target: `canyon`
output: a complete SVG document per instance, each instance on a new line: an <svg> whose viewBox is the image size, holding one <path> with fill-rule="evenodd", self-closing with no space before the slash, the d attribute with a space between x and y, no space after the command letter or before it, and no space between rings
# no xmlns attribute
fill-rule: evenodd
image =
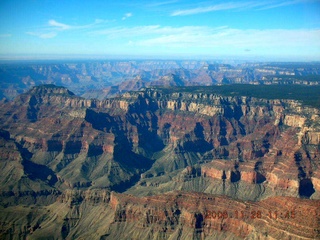
<svg viewBox="0 0 320 240"><path fill-rule="evenodd" d="M130 91L114 97L102 100L79 97L64 87L48 84L34 87L10 101L0 101L0 157L1 161L0 214L0 234L1 238L56 239L94 238L101 239L275 239L315 239L320 237L320 109L319 88L299 85L289 86L244 85L200 86L185 86L177 84L170 87L145 86L137 91ZM183 80L171 75L161 80L176 83Z"/></svg>

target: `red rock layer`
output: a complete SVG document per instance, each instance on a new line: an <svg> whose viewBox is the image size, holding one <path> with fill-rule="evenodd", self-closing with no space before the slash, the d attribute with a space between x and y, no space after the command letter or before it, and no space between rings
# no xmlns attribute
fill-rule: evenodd
<svg viewBox="0 0 320 240"><path fill-rule="evenodd" d="M157 196L138 198L126 195L114 193L111 194L110 205L115 210L115 215L114 222L134 222L136 226L143 227L153 226L160 231L168 232L168 236L176 230L181 224L190 228L205 237L208 237L216 231L221 232L229 232L241 238L253 237L256 239L264 237L271 237L275 239L301 239L299 238L314 239L320 237L320 200L306 200L287 197L274 197L258 202L246 202L238 201L225 197L199 193L190 193L178 192Z"/></svg>

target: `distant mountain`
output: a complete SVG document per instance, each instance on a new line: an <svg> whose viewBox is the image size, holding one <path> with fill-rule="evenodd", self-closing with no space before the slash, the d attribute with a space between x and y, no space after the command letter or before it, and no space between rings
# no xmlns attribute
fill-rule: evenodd
<svg viewBox="0 0 320 240"><path fill-rule="evenodd" d="M149 83L147 79L143 79L140 75L138 77L137 75L134 79L125 81L120 84L118 88L120 92L132 91L136 91L149 85Z"/></svg>
<svg viewBox="0 0 320 240"><path fill-rule="evenodd" d="M149 85L154 86L162 86L166 87L179 86L184 86L186 85L186 81L185 81L178 75L173 74L169 74L165 76L159 78L159 80L154 81Z"/></svg>
<svg viewBox="0 0 320 240"><path fill-rule="evenodd" d="M319 85L320 81L320 63L241 63L232 65L214 61L178 61L166 60L114 61L62 61L42 62L6 63L0 64L0 98L12 99L18 95L25 92L34 86L42 84L54 84L66 87L77 94L86 97L90 97L96 95L100 99L111 97L123 92L133 90L138 90L140 86L158 85L175 86L206 86L218 84L246 83L255 84L290 84ZM143 82L134 82L137 77L143 78ZM169 80L172 75L176 76Z"/></svg>

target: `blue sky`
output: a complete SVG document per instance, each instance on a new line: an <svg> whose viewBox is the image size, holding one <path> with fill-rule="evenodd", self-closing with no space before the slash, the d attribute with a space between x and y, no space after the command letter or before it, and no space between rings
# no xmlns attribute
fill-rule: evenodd
<svg viewBox="0 0 320 240"><path fill-rule="evenodd" d="M31 58L95 56L166 58L228 58L290 60L320 60L320 0L280 0L240 1L236 0L196 1L169 0L157 1L142 1L64 0L0 0L0 57Z"/></svg>

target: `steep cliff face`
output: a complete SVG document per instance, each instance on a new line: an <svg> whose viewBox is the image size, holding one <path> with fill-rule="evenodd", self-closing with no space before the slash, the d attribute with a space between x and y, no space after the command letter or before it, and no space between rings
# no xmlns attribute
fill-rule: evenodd
<svg viewBox="0 0 320 240"><path fill-rule="evenodd" d="M235 201L229 198L223 197L217 197L209 194L189 193L183 193L179 192L167 194L160 196L148 197L137 199L131 196L125 196L116 194L112 194L110 200L110 205L115 211L115 224L128 223L133 222L137 225L148 229L151 233L146 239L156 237L152 233L162 234L161 238L166 239L171 237L184 239L193 238L210 238L220 236L224 234L228 237L243 238L256 238L271 237L276 239L281 237L288 238L296 236L310 238L318 236L319 223L317 223L318 215L318 207L319 201L307 201L299 200L299 203L292 198L270 198L258 203ZM283 222L279 224L273 213L279 211L279 217ZM312 219L303 219L309 215L306 211L312 214ZM111 226L108 237L115 233ZM150 208L146 211L143 207L146 203ZM304 234L301 234L303 228L309 229ZM285 228L291 233L284 233L283 228ZM295 227L296 224L301 225L301 229ZM302 205L308 206L304 210ZM270 206L277 206L271 210Z"/></svg>
<svg viewBox="0 0 320 240"><path fill-rule="evenodd" d="M66 191L53 204L34 208L25 207L18 209L10 207L1 209L0 222L0 236L4 238L14 236L31 239L47 238L64 239L86 238L95 239L212 239L218 238L233 239L313 239L319 238L319 200L304 200L286 197L274 197L258 202L244 202L225 197L193 192L186 193L182 192L175 192L157 196L138 198L133 196L100 190L74 191Z"/></svg>
<svg viewBox="0 0 320 240"><path fill-rule="evenodd" d="M161 175L189 165L211 162L201 166L201 174L192 181L198 181L196 186L190 187L194 191L204 181L208 178L212 180L209 186L202 184L201 191L218 193L252 200L275 194L318 198L319 146L317 142L318 116L318 109L303 108L295 101L265 100L243 97L222 97L214 94L192 93L178 93L166 94L162 92L149 90L148 95L154 98L160 110L158 135L164 139L165 147L158 159L150 170L143 174L143 178L132 193L143 190L143 186L154 185L155 180L149 178ZM174 184L167 179L159 178L157 186L161 189L189 188L184 184ZM306 119L313 119L308 122L311 127L306 128ZM219 189L212 185L219 185ZM147 187L146 192L151 190Z"/></svg>
<svg viewBox="0 0 320 240"><path fill-rule="evenodd" d="M19 156L29 165L36 164L33 168L46 167L55 173L56 181L52 184L59 189L78 187L116 187L122 184L126 185L149 167L153 161L132 151L132 145L135 140L126 137L133 132L137 132L137 128L123 126L123 121L127 121L125 113L128 103L122 100L99 103L93 100L87 100L75 97L65 89L48 86L43 86L32 90L27 94L20 96L14 101L3 107L2 127L11 131L7 135L23 149ZM120 111L120 115L100 114L87 108L93 106L97 106L109 109L116 112ZM26 173L26 167L22 167L21 171ZM29 190L34 190L33 184ZM26 174L27 179L30 174Z"/></svg>

